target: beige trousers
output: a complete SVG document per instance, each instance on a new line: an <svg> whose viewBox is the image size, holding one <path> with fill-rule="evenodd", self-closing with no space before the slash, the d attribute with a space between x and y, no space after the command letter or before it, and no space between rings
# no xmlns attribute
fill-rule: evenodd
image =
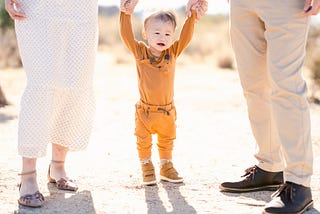
<svg viewBox="0 0 320 214"><path fill-rule="evenodd" d="M240 78L248 108L248 114L252 129L257 145L256 159L259 161L258 166L267 171L284 171L284 180L294 182L306 186L310 186L311 176L313 172L313 157L310 132L310 119L308 103L305 96L307 89L306 84L300 73L304 62L309 19L303 16L304 1L300 0L230 0L230 28L231 40L235 55Z"/></svg>

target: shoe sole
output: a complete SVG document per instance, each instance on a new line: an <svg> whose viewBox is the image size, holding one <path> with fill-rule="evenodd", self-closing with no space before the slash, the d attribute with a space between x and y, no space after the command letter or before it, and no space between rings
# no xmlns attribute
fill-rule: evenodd
<svg viewBox="0 0 320 214"><path fill-rule="evenodd" d="M183 179L175 180L168 178L164 176L160 176L160 179L163 181L165 181L173 183L182 183L183 181Z"/></svg>
<svg viewBox="0 0 320 214"><path fill-rule="evenodd" d="M306 211L312 209L313 209L313 201L310 201L302 210L294 214L302 214ZM266 212L268 211L263 211L262 214L273 214L275 213Z"/></svg>
<svg viewBox="0 0 320 214"><path fill-rule="evenodd" d="M220 190L220 191L224 192L239 193L245 192L262 191L275 191L282 185L280 184L278 185L272 185L257 187L244 189L230 188L221 186L221 185L219 186Z"/></svg>
<svg viewBox="0 0 320 214"><path fill-rule="evenodd" d="M21 207L22 206L33 208L41 208L43 205L44 204L38 205L26 204L22 202L21 203L18 199L18 203Z"/></svg>
<svg viewBox="0 0 320 214"><path fill-rule="evenodd" d="M43 206L45 200L42 194L38 191L33 194L29 194L22 196L18 199L18 203L19 205L34 208L38 208ZM26 199L30 197L32 198L30 199ZM33 198L36 197L38 198Z"/></svg>
<svg viewBox="0 0 320 214"><path fill-rule="evenodd" d="M156 185L157 181L155 180L153 181L147 182L143 182L143 185L146 186L151 186Z"/></svg>

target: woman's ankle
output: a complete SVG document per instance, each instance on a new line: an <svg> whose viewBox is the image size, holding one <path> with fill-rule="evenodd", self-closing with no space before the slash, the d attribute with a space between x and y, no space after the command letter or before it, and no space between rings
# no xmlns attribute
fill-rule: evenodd
<svg viewBox="0 0 320 214"><path fill-rule="evenodd" d="M39 190L37 182L37 177L36 173L32 173L34 174L30 174L21 176L20 181L19 191L21 196L28 194L32 194Z"/></svg>
<svg viewBox="0 0 320 214"><path fill-rule="evenodd" d="M50 177L51 177L56 180L59 180L61 178L68 178L66 172L65 168L64 161L51 161L50 168Z"/></svg>

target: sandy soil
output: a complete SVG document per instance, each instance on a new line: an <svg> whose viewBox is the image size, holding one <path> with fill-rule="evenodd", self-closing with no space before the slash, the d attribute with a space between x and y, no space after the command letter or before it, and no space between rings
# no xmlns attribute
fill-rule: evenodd
<svg viewBox="0 0 320 214"><path fill-rule="evenodd" d="M51 153L49 146L47 157L38 159L38 179L40 190L45 196L45 205L41 208L34 209L19 207L17 203L20 165L21 161L16 150L19 102L25 83L25 77L22 70L0 71L0 83L12 105L0 110L0 213L72 213L77 214L108 213L143 213L156 214L168 213L189 214L200 213L260 213L265 203L269 201L272 192L245 193L239 194L221 193L218 188L220 182L239 179L245 169L255 163L252 155L255 149L254 141L247 118L246 107L236 72L219 70L209 65L177 66L175 101L178 113L177 127L177 138L175 142L174 163L179 172L185 179L184 184L176 185L159 182L157 186L145 188L141 186L141 173L135 146L134 127L134 105L138 98L136 75L134 65L114 65L112 57L100 52L97 59L97 67L95 75L95 88L97 104L96 119L90 145L86 151L69 154L67 165L70 176L78 181L79 190L76 194L57 190L47 182L46 175ZM312 137L314 148L314 175L312 181L312 192L316 207L306 213L311 214L320 213L320 107L312 104L311 108L312 124ZM153 162L158 166L157 148L154 146Z"/></svg>

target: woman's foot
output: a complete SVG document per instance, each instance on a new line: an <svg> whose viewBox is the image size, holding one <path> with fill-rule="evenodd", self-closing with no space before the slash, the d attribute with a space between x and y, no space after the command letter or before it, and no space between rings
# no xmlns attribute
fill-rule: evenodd
<svg viewBox="0 0 320 214"><path fill-rule="evenodd" d="M66 173L64 165L64 161L58 161L52 160L48 170L48 179L50 183L56 183L56 186L57 188L62 190L77 191L78 188L77 185L74 180L68 178Z"/></svg>
<svg viewBox="0 0 320 214"><path fill-rule="evenodd" d="M19 189L20 197L17 202L21 205L31 207L41 207L44 201L44 197L43 196L39 191L39 190L36 177L36 171L33 171L29 172L24 172L20 174L21 178L21 184L20 182Z"/></svg>

